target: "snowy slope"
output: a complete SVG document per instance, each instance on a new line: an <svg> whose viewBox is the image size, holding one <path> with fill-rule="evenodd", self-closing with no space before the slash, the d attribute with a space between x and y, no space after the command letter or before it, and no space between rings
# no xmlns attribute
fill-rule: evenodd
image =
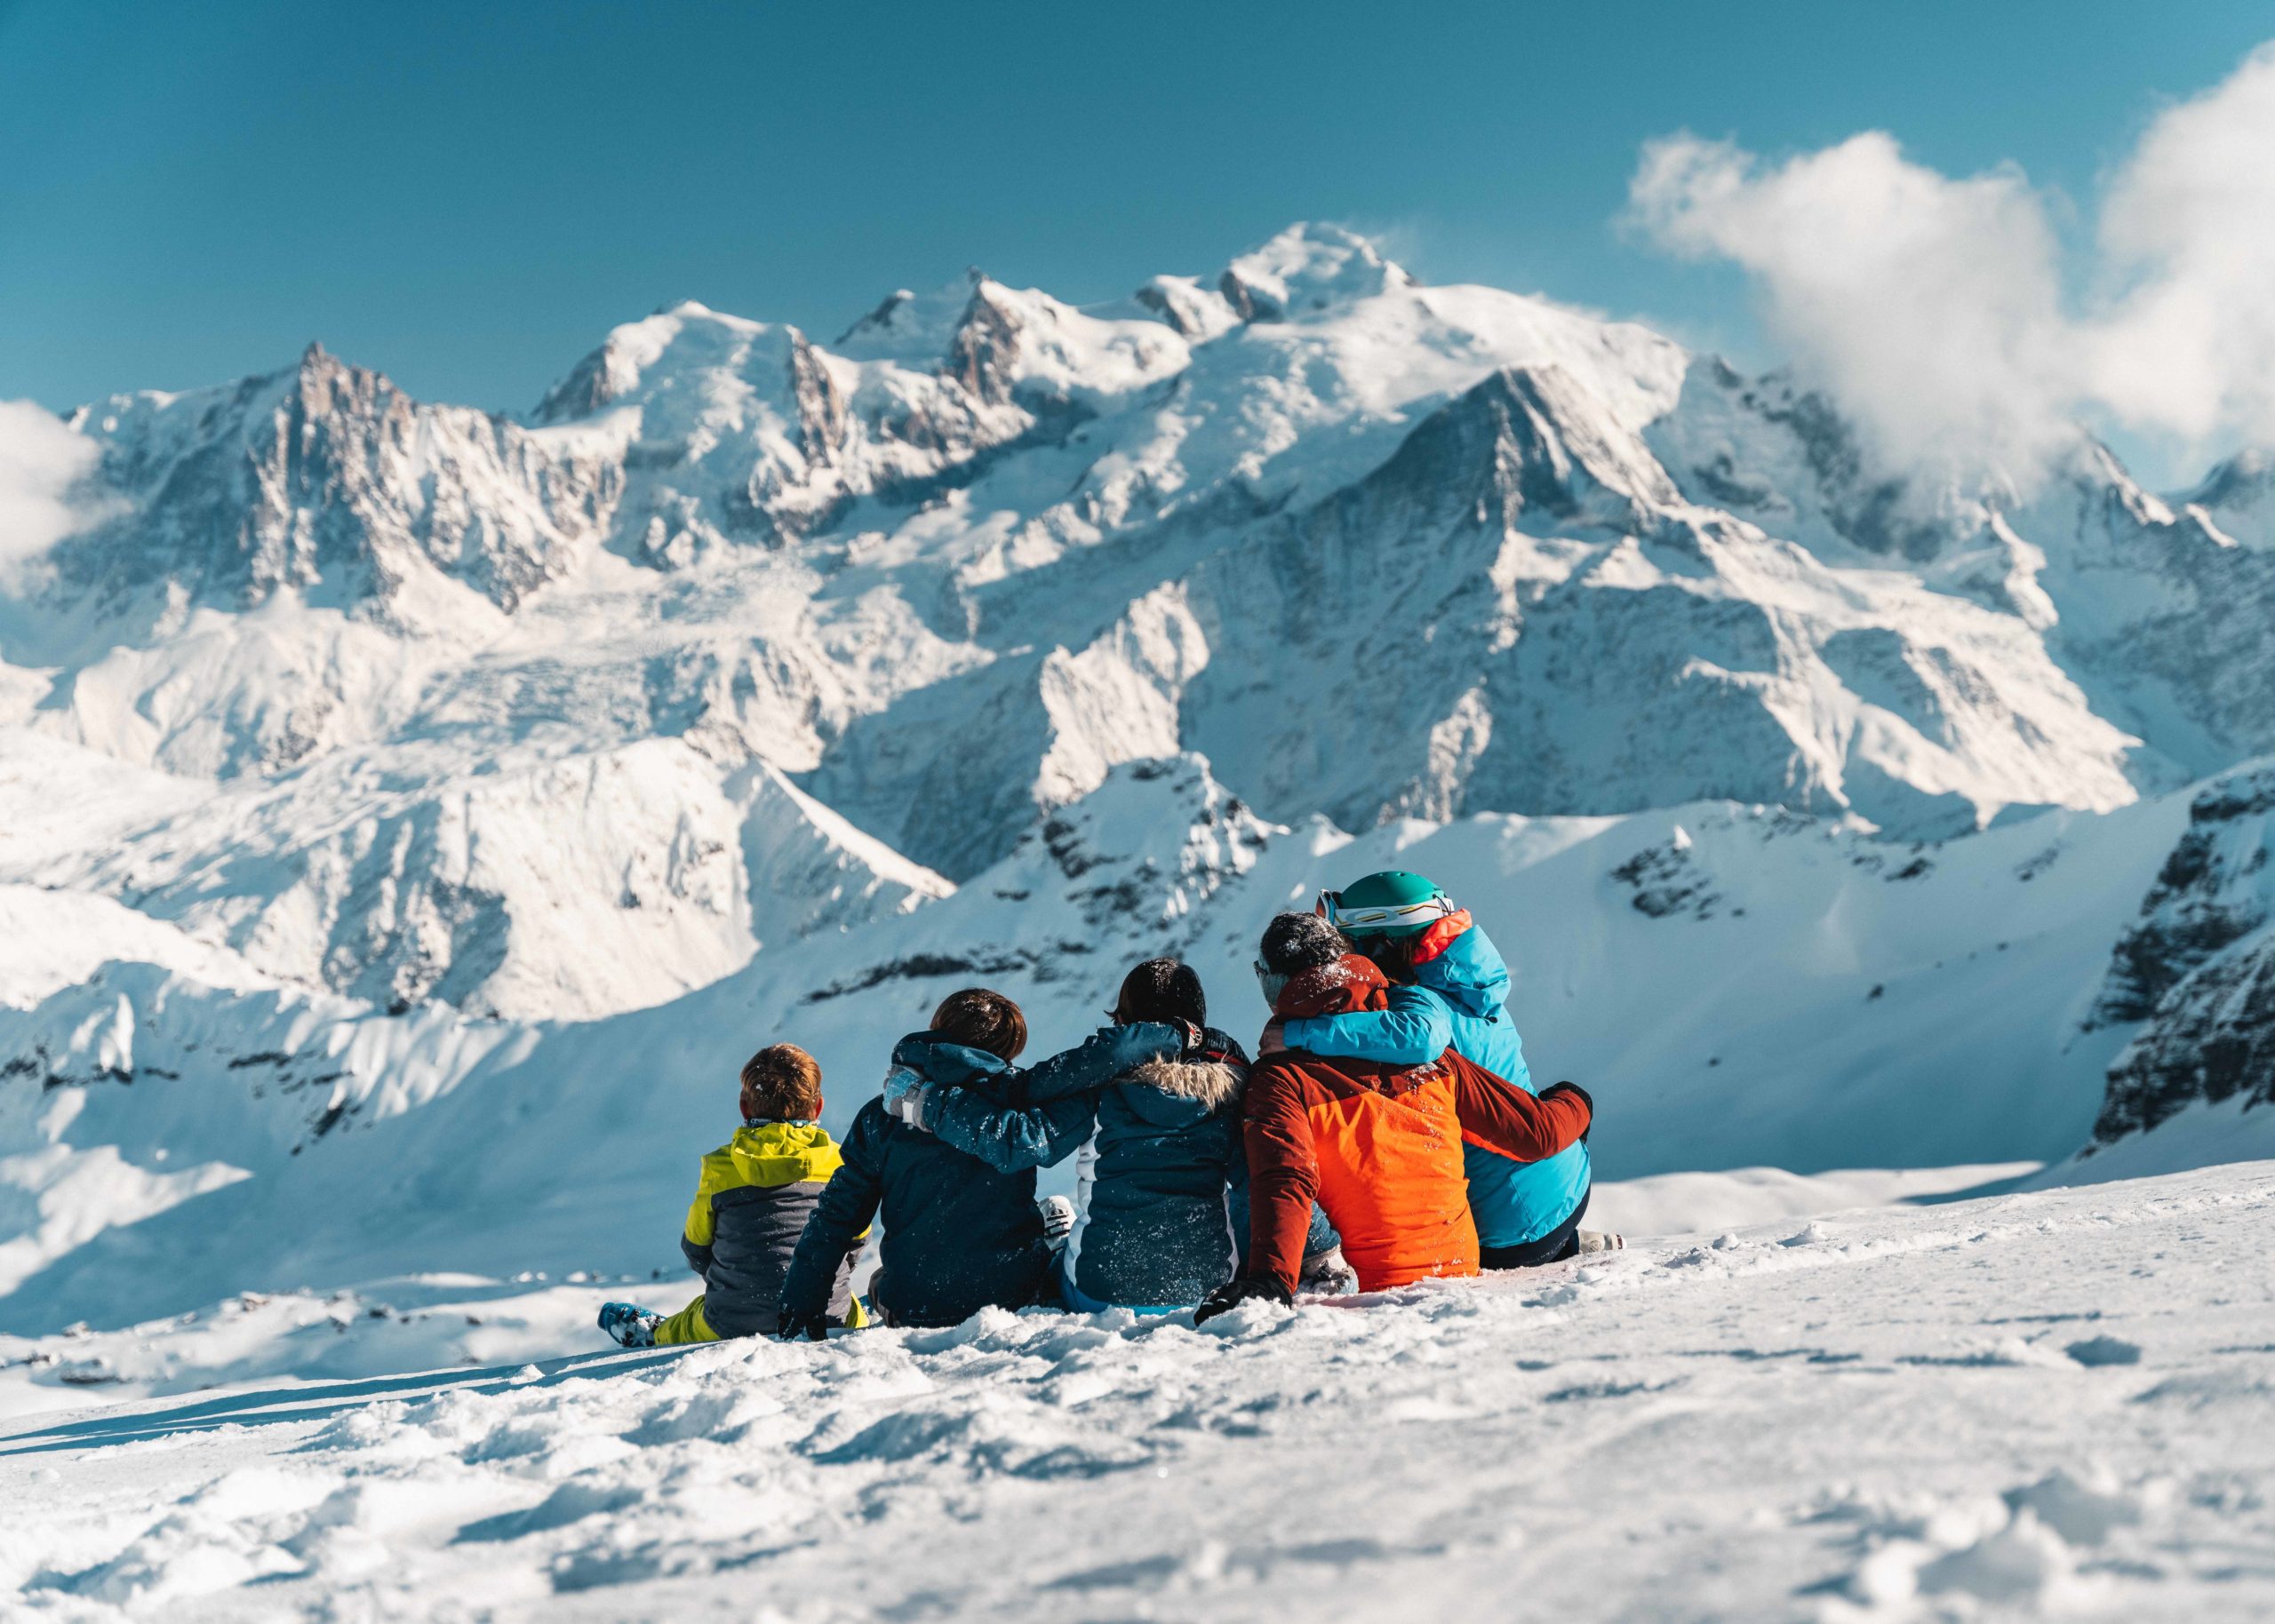
<svg viewBox="0 0 2275 1624"><path fill-rule="evenodd" d="M24 1618L544 1617L1368 1619L1388 1617L1882 1620L2069 1616L2249 1620L2275 1607L2275 1430L2268 1425L2275 1295L2255 1258L2275 1194L2264 1161L2153 1181L1791 1221L1541 1272L1285 1312L1254 1306L1214 1324L989 1311L950 1332L862 1332L818 1349L768 1342L524 1363L496 1342L489 1368L235 1388L92 1413L28 1417L0 1435L0 1587ZM423 1321L392 1315L366 1323L414 1351Z"/></svg>
<svg viewBox="0 0 2275 1624"><path fill-rule="evenodd" d="M1710 804L1618 819L1409 821L1353 840L1321 821L1290 831L1259 821L1190 758L1120 768L1101 790L1040 826L1004 861L944 900L832 939L828 954L771 955L673 1003L586 1023L533 1025L470 1018L438 1002L395 1015L333 996L216 989L163 964L120 963L0 1019L0 1046L27 1066L0 1139L0 1166L42 1169L43 1190L81 1166L162 1167L217 1180L212 1191L160 1223L59 1198L23 1221L38 1259L0 1304L0 1327L45 1335L81 1319L104 1328L207 1308L238 1291L334 1290L400 1275L679 1271L675 1243L696 1155L731 1129L732 1077L753 1047L788 1037L823 1062L830 1125L842 1130L880 1079L889 1043L958 985L998 985L1028 1007L1039 1054L1094 1028L1129 963L1173 951L1201 968L1218 1023L1250 1035L1265 1016L1248 967L1262 922L1326 885L1395 861L1444 875L1494 930L1517 979L1513 1001L1537 1074L1583 1079L1600 1101L1597 1164L1606 1178L1774 1167L1797 1172L2062 1161L2087 1140L2127 1027L2086 1024L2104 987L2110 952L2189 819L2185 800L2152 802L2102 819L2063 813L1920 852L1771 810ZM355 1224L308 1223L305 1214L347 1208Z"/></svg>

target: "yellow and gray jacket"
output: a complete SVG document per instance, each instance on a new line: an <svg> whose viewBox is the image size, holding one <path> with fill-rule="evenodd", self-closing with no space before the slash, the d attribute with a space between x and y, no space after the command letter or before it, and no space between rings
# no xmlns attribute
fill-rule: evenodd
<svg viewBox="0 0 2275 1624"><path fill-rule="evenodd" d="M839 1146L818 1123L766 1121L743 1126L727 1144L703 1157L698 1192L689 1212L682 1245L690 1263L706 1280L705 1318L722 1339L774 1332L786 1275L808 1218L842 1160ZM850 1270L867 1231L855 1238L835 1269L829 1301L830 1315L842 1322L850 1309Z"/></svg>

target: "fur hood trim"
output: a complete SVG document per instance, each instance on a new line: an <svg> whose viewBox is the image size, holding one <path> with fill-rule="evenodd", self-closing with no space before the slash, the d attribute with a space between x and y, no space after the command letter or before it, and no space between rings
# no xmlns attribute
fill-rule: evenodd
<svg viewBox="0 0 2275 1624"><path fill-rule="evenodd" d="M1220 1061L1185 1061L1163 1059L1145 1062L1128 1073L1128 1081L1149 1087L1169 1095L1190 1099L1211 1111L1240 1097L1245 1080L1244 1071Z"/></svg>

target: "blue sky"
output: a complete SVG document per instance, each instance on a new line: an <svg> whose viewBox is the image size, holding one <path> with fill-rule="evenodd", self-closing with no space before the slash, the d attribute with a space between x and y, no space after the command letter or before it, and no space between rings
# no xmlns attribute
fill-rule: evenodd
<svg viewBox="0 0 2275 1624"><path fill-rule="evenodd" d="M1683 128L1774 157L1884 127L1922 164L1959 175L2008 162L2088 211L2095 185L2161 107L2217 82L2275 26L2267 7L2239 4L1645 4L987 6L634 4L304 6L259 0L103 4L0 2L0 394L63 406L119 388L192 386L284 363L312 337L427 397L522 409L613 324L682 297L833 335L893 286L944 283L970 264L1080 302L1122 293L1154 271L1207 272L1293 219L1324 217L1379 232L1425 281L1485 281L1648 319L1691 342L1765 362L1745 281L1729 266L1670 260L1616 224L1640 142Z"/></svg>

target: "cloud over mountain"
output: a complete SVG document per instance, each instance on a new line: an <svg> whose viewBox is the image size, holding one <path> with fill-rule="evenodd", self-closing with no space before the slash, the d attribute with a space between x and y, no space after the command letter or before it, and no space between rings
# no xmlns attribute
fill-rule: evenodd
<svg viewBox="0 0 2275 1624"><path fill-rule="evenodd" d="M75 494L75 488L99 461L99 447L34 402L0 400L0 580L11 577L92 516Z"/></svg>
<svg viewBox="0 0 2275 1624"><path fill-rule="evenodd" d="M2028 466L2062 442L2069 418L2093 415L2201 448L2218 435L2275 442L2275 175L2263 155L2275 148L2275 43L2255 51L2222 84L2159 114L2103 187L2090 244L2067 251L2057 226L2067 207L2012 164L1952 178L1908 158L1893 135L1875 131L1779 162L1682 132L1647 145L1631 182L1631 219L1672 253L1734 261L1756 280L1773 330L1808 376L1856 418L1881 458L1895 466Z"/></svg>

